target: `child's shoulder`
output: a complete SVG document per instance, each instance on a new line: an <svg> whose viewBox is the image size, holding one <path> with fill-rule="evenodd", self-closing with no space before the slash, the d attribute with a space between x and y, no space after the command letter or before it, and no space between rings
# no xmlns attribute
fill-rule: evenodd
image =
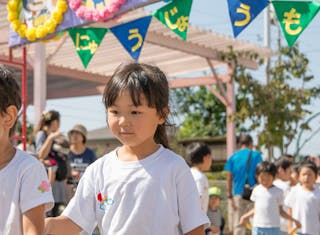
<svg viewBox="0 0 320 235"><path fill-rule="evenodd" d="M42 163L35 157L31 155L26 152L16 148L16 153L13 160L14 160L16 164L25 165L42 165Z"/></svg>

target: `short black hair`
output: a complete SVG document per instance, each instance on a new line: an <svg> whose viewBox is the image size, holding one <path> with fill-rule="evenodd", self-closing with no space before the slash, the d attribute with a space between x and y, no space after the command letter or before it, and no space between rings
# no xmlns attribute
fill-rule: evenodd
<svg viewBox="0 0 320 235"><path fill-rule="evenodd" d="M272 163L267 161L262 161L264 162L259 163L256 168L256 176L258 176L262 173L268 173L274 177L276 176L277 169L275 165L275 164Z"/></svg>
<svg viewBox="0 0 320 235"><path fill-rule="evenodd" d="M16 107L18 111L21 107L22 103L21 99L20 88L17 82L14 77L13 73L5 66L1 64L0 65L0 112L1 114L6 113L7 108L12 105Z"/></svg>
<svg viewBox="0 0 320 235"><path fill-rule="evenodd" d="M207 155L212 153L211 152L210 148L206 144L199 142L195 142L190 144L186 147L186 159L187 163L191 166L202 163L203 162L203 158Z"/></svg>
<svg viewBox="0 0 320 235"><path fill-rule="evenodd" d="M287 158L288 157L282 156L281 157L277 159L274 163L278 171L279 168L283 168L281 169L286 170L289 168L293 165L293 164L294 163Z"/></svg>
<svg viewBox="0 0 320 235"><path fill-rule="evenodd" d="M303 167L304 168L308 168L314 172L316 177L318 173L318 169L315 163L311 161L303 161L298 168L298 173L299 175Z"/></svg>
<svg viewBox="0 0 320 235"><path fill-rule="evenodd" d="M22 103L21 97L20 88L16 80L15 79L13 72L9 70L6 66L0 64L0 115L2 115L6 113L7 112L7 108L12 105L16 107L18 111L20 110ZM12 136L14 132L17 123L17 119L14 125L10 130L9 135Z"/></svg>
<svg viewBox="0 0 320 235"><path fill-rule="evenodd" d="M251 136L247 134L241 134L239 137L238 142L241 147L243 145L248 146L253 143L253 140Z"/></svg>
<svg viewBox="0 0 320 235"><path fill-rule="evenodd" d="M297 163L295 164L294 164L291 166L292 172L297 173L298 175L299 171L298 170L300 166L301 165Z"/></svg>

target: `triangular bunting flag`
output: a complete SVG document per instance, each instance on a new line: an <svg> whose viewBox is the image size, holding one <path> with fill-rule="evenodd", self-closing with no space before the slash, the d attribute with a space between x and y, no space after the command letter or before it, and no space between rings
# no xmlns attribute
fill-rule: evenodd
<svg viewBox="0 0 320 235"><path fill-rule="evenodd" d="M273 1L273 3L277 17L282 29L284 35L290 48L294 44L297 39L312 20L318 12L320 8L320 3L316 2L291 1L290 1Z"/></svg>
<svg viewBox="0 0 320 235"><path fill-rule="evenodd" d="M119 41L128 52L135 61L138 61L147 31L151 21L152 16L146 16L130 22L111 28L110 29L115 36L116 36Z"/></svg>
<svg viewBox="0 0 320 235"><path fill-rule="evenodd" d="M76 48L78 54L85 68L87 68L87 66L95 53L100 44L108 30L109 29L103 28L72 28L68 29L69 34L73 41Z"/></svg>
<svg viewBox="0 0 320 235"><path fill-rule="evenodd" d="M185 40L186 40L188 25L189 17L192 4L192 0L173 0L172 2L159 9L153 13L154 18L155 17L170 29L178 35Z"/></svg>
<svg viewBox="0 0 320 235"><path fill-rule="evenodd" d="M232 25L234 37L236 37L253 21L266 6L268 6L269 2L268 0L258 0L260 1L252 0L228 0L229 14Z"/></svg>

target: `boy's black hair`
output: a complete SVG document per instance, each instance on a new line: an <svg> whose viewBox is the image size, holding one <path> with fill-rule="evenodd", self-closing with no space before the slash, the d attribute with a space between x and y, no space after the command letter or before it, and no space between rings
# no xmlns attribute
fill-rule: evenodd
<svg viewBox="0 0 320 235"><path fill-rule="evenodd" d="M283 157L292 162L293 164L295 161L295 156L287 153L284 154L280 157Z"/></svg>
<svg viewBox="0 0 320 235"><path fill-rule="evenodd" d="M291 167L292 171L293 172L298 174L300 172L298 170L300 166L301 165L297 163L295 164L294 164L291 166L292 168Z"/></svg>
<svg viewBox="0 0 320 235"><path fill-rule="evenodd" d="M210 149L206 144L198 142L196 142L189 144L186 148L186 159L187 163L191 166L193 166L197 164L201 164L203 161L203 159L206 155L211 154L211 150Z"/></svg>
<svg viewBox="0 0 320 235"><path fill-rule="evenodd" d="M247 134L242 134L239 136L238 143L241 146L245 145L243 146L248 146L253 143L253 140L251 136Z"/></svg>
<svg viewBox="0 0 320 235"><path fill-rule="evenodd" d="M281 157L277 159L274 163L275 167L276 165L277 171L280 167L281 168L284 170L288 170L286 169L290 168L293 164L294 163L287 158L288 157L282 156Z"/></svg>
<svg viewBox="0 0 320 235"><path fill-rule="evenodd" d="M10 105L14 105L17 109L18 111L21 107L21 99L20 88L17 82L14 78L13 73L4 66L4 65L0 64L0 114L1 114L5 113L7 109Z"/></svg>
<svg viewBox="0 0 320 235"><path fill-rule="evenodd" d="M262 173L268 173L274 177L276 176L277 169L275 165L275 164L272 163L267 161L262 161L264 162L259 163L256 168L256 176L258 176Z"/></svg>
<svg viewBox="0 0 320 235"><path fill-rule="evenodd" d="M316 177L318 173L318 169L315 163L311 161L303 161L298 168L298 173L300 174L302 168L308 168L314 172Z"/></svg>
<svg viewBox="0 0 320 235"><path fill-rule="evenodd" d="M21 97L20 88L17 82L14 78L13 73L4 66L4 65L0 64L0 115L2 115L7 112L7 108L12 105L16 107L19 112L20 109L22 104ZM11 136L14 132L17 121L16 121L14 125L10 130L9 135Z"/></svg>

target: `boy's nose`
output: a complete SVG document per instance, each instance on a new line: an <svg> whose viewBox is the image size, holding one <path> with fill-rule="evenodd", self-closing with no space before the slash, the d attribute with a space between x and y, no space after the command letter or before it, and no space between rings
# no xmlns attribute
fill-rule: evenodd
<svg viewBox="0 0 320 235"><path fill-rule="evenodd" d="M127 117L125 116L121 116L119 119L119 125L123 126L127 126L129 123L129 121Z"/></svg>

